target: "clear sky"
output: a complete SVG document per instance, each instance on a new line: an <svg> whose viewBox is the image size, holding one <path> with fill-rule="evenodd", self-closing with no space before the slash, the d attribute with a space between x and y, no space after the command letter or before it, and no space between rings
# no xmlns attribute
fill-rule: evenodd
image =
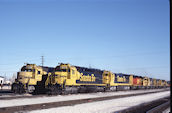
<svg viewBox="0 0 172 113"><path fill-rule="evenodd" d="M109 70L118 73L134 74L168 80L170 79L170 25L169 0L0 0L0 75L10 77L19 70L26 63L34 63L41 66L41 56L43 55L45 60L44 64L47 66L53 67L57 66L60 62L81 66Z"/></svg>

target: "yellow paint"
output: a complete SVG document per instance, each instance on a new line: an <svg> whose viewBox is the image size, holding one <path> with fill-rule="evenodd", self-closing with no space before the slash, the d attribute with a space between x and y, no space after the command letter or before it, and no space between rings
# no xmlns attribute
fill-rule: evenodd
<svg viewBox="0 0 172 113"><path fill-rule="evenodd" d="M36 85L37 83L37 81L41 81L42 79L42 75L44 75L48 73L44 71L43 71L42 67L38 66L37 66L34 64L28 64L22 67L20 72L18 72L17 77L17 81L15 81L16 83L20 82L25 86L27 85L25 84L32 85Z"/></svg>
<svg viewBox="0 0 172 113"><path fill-rule="evenodd" d="M144 77L143 80L143 86L150 86L150 78L146 77Z"/></svg>
<svg viewBox="0 0 172 113"><path fill-rule="evenodd" d="M117 76L117 77L117 81L120 82L126 82L126 79L124 75L123 77Z"/></svg>
<svg viewBox="0 0 172 113"><path fill-rule="evenodd" d="M153 86L157 86L157 80L155 79L153 79Z"/></svg>
<svg viewBox="0 0 172 113"><path fill-rule="evenodd" d="M128 85L129 86L133 84L133 75L130 75L129 79L129 83L114 83L115 79L115 74L111 73L113 72L108 71L104 71L103 76L103 83L104 83L109 86L120 86L118 85L124 86ZM117 76L117 81L120 82L125 82L126 80L125 76L123 77L121 77Z"/></svg>

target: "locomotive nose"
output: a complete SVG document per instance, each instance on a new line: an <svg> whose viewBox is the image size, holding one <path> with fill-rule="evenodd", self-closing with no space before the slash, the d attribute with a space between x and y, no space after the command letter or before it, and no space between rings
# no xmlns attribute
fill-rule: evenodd
<svg viewBox="0 0 172 113"><path fill-rule="evenodd" d="M20 78L23 77L21 78L25 77L29 77L27 78L32 77L32 72L18 72L18 75Z"/></svg>

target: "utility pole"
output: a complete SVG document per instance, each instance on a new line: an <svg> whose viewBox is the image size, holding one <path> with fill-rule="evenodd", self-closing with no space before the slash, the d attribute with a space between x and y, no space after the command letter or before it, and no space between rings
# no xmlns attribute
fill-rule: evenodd
<svg viewBox="0 0 172 113"><path fill-rule="evenodd" d="M41 63L43 67L44 63L44 56L41 56L42 60L42 63Z"/></svg>

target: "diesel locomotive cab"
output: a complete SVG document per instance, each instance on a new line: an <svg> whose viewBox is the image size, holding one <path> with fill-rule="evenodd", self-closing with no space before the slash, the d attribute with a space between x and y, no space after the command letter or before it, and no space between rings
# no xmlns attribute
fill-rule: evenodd
<svg viewBox="0 0 172 113"><path fill-rule="evenodd" d="M12 85L12 91L16 93L23 93L25 92L32 93L35 89L36 84L37 86L37 82L42 80L42 75L48 74L46 73L48 72L43 71L42 67L38 66L37 66L34 64L26 64L26 65L22 67L20 72L17 73L17 78L13 84Z"/></svg>
<svg viewBox="0 0 172 113"><path fill-rule="evenodd" d="M72 66L69 64L61 64L55 68L54 72L52 72L52 73L49 79L51 80L49 80L49 84L51 84L56 85L54 84L63 85L68 85L75 84L77 78L78 79L80 76L77 71L77 69L73 66Z"/></svg>
<svg viewBox="0 0 172 113"><path fill-rule="evenodd" d="M46 87L49 91L49 92L53 92L55 94L61 94L62 92L62 90L67 90L69 89L68 86L74 85L76 81L76 78L78 78L77 75L77 71L75 67L71 66L69 65L71 64L63 64L61 63L58 67L57 65L54 71L53 71L47 80Z"/></svg>
<svg viewBox="0 0 172 113"><path fill-rule="evenodd" d="M68 77L69 80L70 76L70 73L69 75L70 71L69 66L64 64L62 65L61 63L61 65L56 67L54 72L52 74L52 78L50 79L52 79L51 83L54 84L64 84L65 81Z"/></svg>

